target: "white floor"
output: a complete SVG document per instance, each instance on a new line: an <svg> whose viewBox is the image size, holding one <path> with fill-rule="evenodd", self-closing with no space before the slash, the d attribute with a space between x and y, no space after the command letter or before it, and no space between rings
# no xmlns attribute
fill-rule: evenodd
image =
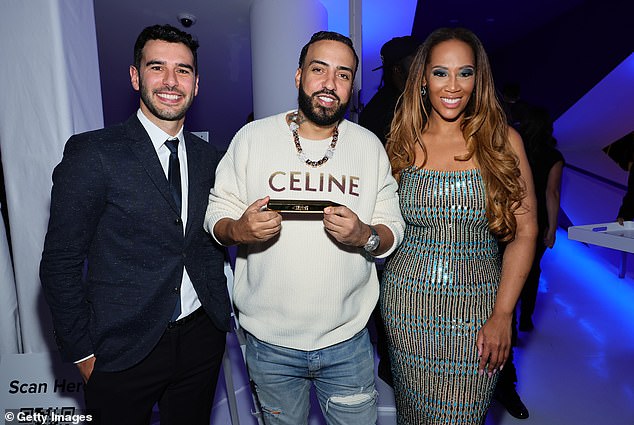
<svg viewBox="0 0 634 425"><path fill-rule="evenodd" d="M535 424L540 425L634 425L634 258L630 258L630 270L622 280L617 277L621 257L619 252L567 240L567 233L560 230L555 248L546 253L542 262L543 270L534 322L535 330L530 333L520 333L519 345L516 349L516 363L519 377L518 390L531 414L525 421L512 418L501 406L493 402L485 425ZM211 425L257 425L257 421L251 416L252 403L239 345L230 337L229 356L237 404L237 419L232 422L224 386L219 384ZM390 388L377 379L379 394L379 425L395 425L393 399ZM309 425L323 425L318 409L313 409Z"/></svg>

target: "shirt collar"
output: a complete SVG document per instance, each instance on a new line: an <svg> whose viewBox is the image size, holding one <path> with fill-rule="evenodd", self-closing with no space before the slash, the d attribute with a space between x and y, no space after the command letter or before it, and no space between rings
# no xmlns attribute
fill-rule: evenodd
<svg viewBox="0 0 634 425"><path fill-rule="evenodd" d="M137 117L145 129L149 136L156 151L164 144L167 139L173 139L174 137L168 134L161 129L155 124L148 119L143 113L140 107L137 112ZM179 139L180 144L184 143L183 129L182 125L175 137Z"/></svg>

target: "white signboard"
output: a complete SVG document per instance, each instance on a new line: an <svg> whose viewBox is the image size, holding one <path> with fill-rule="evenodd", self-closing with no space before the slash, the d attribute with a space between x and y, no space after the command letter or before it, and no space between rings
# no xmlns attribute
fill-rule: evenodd
<svg viewBox="0 0 634 425"><path fill-rule="evenodd" d="M83 382L75 365L62 362L58 353L38 353L36 354L9 354L0 356L0 404L6 425L14 424L18 425L45 424L51 425L82 424L90 424L94 418L83 409Z"/></svg>

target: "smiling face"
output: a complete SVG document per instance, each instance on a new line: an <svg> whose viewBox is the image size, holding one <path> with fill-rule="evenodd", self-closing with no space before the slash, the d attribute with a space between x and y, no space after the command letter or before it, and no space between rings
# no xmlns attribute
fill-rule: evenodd
<svg viewBox="0 0 634 425"><path fill-rule="evenodd" d="M165 131L171 134L166 128L174 128L179 129L183 124L185 115L198 91L198 77L195 73L192 53L188 47L181 43L174 43L158 40L149 40L144 46L139 70L134 66L130 67L131 82L134 89L140 92L141 100L141 110L150 120Z"/></svg>
<svg viewBox="0 0 634 425"><path fill-rule="evenodd" d="M423 85L427 87L428 96L432 107L431 116L447 121L455 121L461 119L472 95L475 83L475 58L471 47L463 41L452 39L437 44L432 50L426 67Z"/></svg>
<svg viewBox="0 0 634 425"><path fill-rule="evenodd" d="M297 70L295 78L296 86L299 90L298 101L300 110L308 120L319 126L327 127L338 123L345 115L352 92L355 61L354 55L350 48L342 42L331 40L321 40L310 45L302 67Z"/></svg>

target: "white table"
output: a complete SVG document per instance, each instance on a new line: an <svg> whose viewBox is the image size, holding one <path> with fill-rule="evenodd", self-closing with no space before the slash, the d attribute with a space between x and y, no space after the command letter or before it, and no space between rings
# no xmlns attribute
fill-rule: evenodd
<svg viewBox="0 0 634 425"><path fill-rule="evenodd" d="M626 271L627 257L627 253L634 253L634 222L630 221L625 221L622 226L616 222L601 223L577 226L572 226L568 228L568 237L569 239L618 250L622 253L619 273L619 277L624 278Z"/></svg>

